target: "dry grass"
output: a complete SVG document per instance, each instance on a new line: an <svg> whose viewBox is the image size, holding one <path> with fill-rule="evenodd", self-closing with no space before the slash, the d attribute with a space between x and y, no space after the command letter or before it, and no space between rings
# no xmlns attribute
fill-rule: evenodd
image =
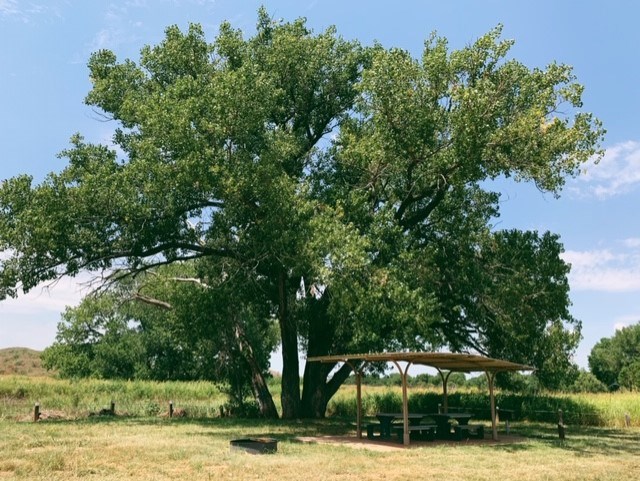
<svg viewBox="0 0 640 481"><path fill-rule="evenodd" d="M300 442L300 436L354 436L351 425L337 420L320 422L270 422L221 419L213 420L161 420L146 418L119 420L96 420L30 423L0 422L0 479L60 480L77 479L121 480L126 479L157 480L187 479L191 481L208 480L311 480L377 480L436 479L525 481L530 480L633 480L640 471L640 431L636 429L622 430L595 428L571 431L563 444L559 442L552 426L516 425L516 431L526 439L514 444L472 444L440 445L434 443L408 449L375 450L357 449L345 444L308 443ZM279 439L278 452L272 455L255 456L228 449L230 439L246 436L271 436Z"/></svg>
<svg viewBox="0 0 640 481"><path fill-rule="evenodd" d="M430 479L525 481L554 480L624 481L637 479L640 468L640 429L636 422L630 429L568 426L567 441L560 443L553 425L515 423L512 431L525 439L511 444L473 443L430 443L405 449L397 445L386 446L380 443L353 443L355 435L352 420L331 419L320 422L272 422L209 417L217 410L208 408L224 401L215 387L206 383L166 383L95 381L76 382L52 379L40 379L0 375L0 479L55 480L83 479L106 480L258 480L272 481L293 480L410 480ZM272 436L280 441L275 455L253 456L228 449L230 439L247 436ZM617 419L622 409L636 412L637 394L586 396L602 410L612 411L612 419ZM171 420L151 414L168 399L180 401L177 406L192 405L197 416ZM137 417L87 417L85 412L107 406L115 396L118 407L134 412ZM39 401L45 410L61 409L66 419L28 422L35 401ZM302 442L303 438L343 440L347 435L350 442ZM345 388L344 396L353 397L352 389Z"/></svg>
<svg viewBox="0 0 640 481"><path fill-rule="evenodd" d="M54 375L42 367L41 355L41 351L24 348L6 348L0 350L0 375L43 376Z"/></svg>

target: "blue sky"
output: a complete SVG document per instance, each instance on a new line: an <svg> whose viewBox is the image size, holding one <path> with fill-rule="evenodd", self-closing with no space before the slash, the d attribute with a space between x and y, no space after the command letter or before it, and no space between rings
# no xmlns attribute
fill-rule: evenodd
<svg viewBox="0 0 640 481"><path fill-rule="evenodd" d="M501 183L502 201L497 227L548 230L559 234L566 248L565 257L573 266L570 278L573 316L583 321L583 340L575 358L585 368L591 347L601 338L612 336L616 328L640 321L640 224L637 213L640 197L640 132L636 118L640 110L640 29L636 28L640 7L635 1L612 0L608 2L547 0L528 2L488 0L413 1L315 0L298 1L168 0L93 1L67 0L0 0L0 180L27 172L37 180L65 165L55 154L67 147L70 136L79 131L89 140L108 143L114 124L105 122L82 101L90 88L86 64L91 52L105 47L114 51L120 60L137 57L141 46L160 42L168 25L175 24L185 29L191 21L202 24L210 40L215 37L219 24L226 19L249 34L254 30L257 9L263 3L274 18L294 19L303 15L317 32L333 24L341 35L369 44L378 39L383 45L404 48L419 57L425 39L433 30L448 38L452 48L461 48L500 23L504 25L503 36L517 41L510 54L530 67L543 67L553 61L572 64L579 81L585 85L584 108L600 118L608 131L604 142L605 158L597 165L590 165L579 178L568 181L560 200L540 192L531 185ZM0 301L0 348L18 346L41 349L52 343L63 307L76 303L86 289L75 280L63 280L48 289L38 288L17 300Z"/></svg>

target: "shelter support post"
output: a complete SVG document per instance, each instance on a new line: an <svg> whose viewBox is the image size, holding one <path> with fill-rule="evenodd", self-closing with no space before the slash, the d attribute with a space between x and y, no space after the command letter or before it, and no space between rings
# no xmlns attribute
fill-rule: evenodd
<svg viewBox="0 0 640 481"><path fill-rule="evenodd" d="M361 378L362 376L360 371L356 371L355 375L356 377L357 402L357 436L360 440L362 437L362 405L361 382Z"/></svg>
<svg viewBox="0 0 640 481"><path fill-rule="evenodd" d="M403 419L403 445L408 446L410 443L410 436L408 414L409 414L408 403L407 380L407 376L409 368L411 365L410 361L407 365L404 370L402 368L397 361L393 361L399 372L401 377L402 387L403 405L402 409Z"/></svg>
<svg viewBox="0 0 640 481"><path fill-rule="evenodd" d="M361 390L362 374L362 365L360 369L358 369L351 363L347 361L344 362L350 366L353 371L355 375L356 381L357 409L356 418L357 431L357 435L358 439L362 439L362 394Z"/></svg>
<svg viewBox="0 0 640 481"><path fill-rule="evenodd" d="M496 407L494 386L496 373L494 372L486 371L485 373L488 379L489 390L490 398L491 422L492 422L492 438L495 442L498 440L497 427Z"/></svg>
<svg viewBox="0 0 640 481"><path fill-rule="evenodd" d="M450 375L452 371L448 371L445 375L438 367L437 371L441 377L443 389L443 411L444 413L448 413L448 390L447 392L448 384L448 380Z"/></svg>

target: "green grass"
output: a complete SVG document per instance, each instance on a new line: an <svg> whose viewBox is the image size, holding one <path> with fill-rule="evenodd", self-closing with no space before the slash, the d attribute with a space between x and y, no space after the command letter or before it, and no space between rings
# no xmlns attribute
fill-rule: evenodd
<svg viewBox="0 0 640 481"><path fill-rule="evenodd" d="M633 414L634 428L619 428L618 417L621 412L637 413L638 396L632 393L579 396L568 396L574 406L591 406L603 420L610 419L610 427L569 425L565 442L559 441L555 424L521 421L512 424L512 432L524 438L516 444L476 445L464 443L446 446L433 443L405 450L398 444L395 449L384 451L358 449L345 445L302 443L298 437L339 435L355 439L354 416L334 417L320 421L273 421L220 418L218 409L227 399L212 383L166 383L87 380L79 381L0 375L0 479L58 480L77 479L115 480L134 479L164 480L175 479L203 480L258 479L269 481L296 480L303 478L324 480L435 479L526 481L549 480L559 481L580 480L635 480L640 469L640 430L637 414ZM253 456L229 450L229 440L247 436L272 436L279 440L278 453L266 456ZM364 391L368 411L385 406L393 408L400 391L367 387ZM353 387L345 386L332 404L333 408L348 409L355 404ZM170 399L177 408L187 409L189 417L177 419L161 417ZM43 411L62 414L36 423L32 422L33 405L39 401ZM482 402L484 394L457 392L451 398L457 402ZM88 416L89 412L108 407L113 398L119 416ZM439 401L438 392L427 392L426 400L414 397L413 403L428 409L428 403ZM568 402L566 396L547 395L543 404ZM503 394L502 402L517 402ZM416 389L412 396L425 395Z"/></svg>
<svg viewBox="0 0 640 481"><path fill-rule="evenodd" d="M460 444L449 446L432 444L408 449L401 448L385 451L374 451L341 445L303 443L297 439L301 436L341 435L355 437L352 424L340 420L285 422L270 422L255 420L216 419L92 418L84 420L31 423L25 422L0 421L0 479L58 480L79 479L114 480L135 479L156 480L187 479L191 481L208 480L251 480L280 481L305 479L316 480L375 480L436 479L526 481L541 480L567 481L572 480L635 480L640 469L640 431L636 429L581 428L569 431L565 442L559 442L552 426L533 424L514 424L513 429L525 439L515 444L481 445ZM230 439L247 436L270 436L278 439L278 452L272 455L254 456L228 449Z"/></svg>

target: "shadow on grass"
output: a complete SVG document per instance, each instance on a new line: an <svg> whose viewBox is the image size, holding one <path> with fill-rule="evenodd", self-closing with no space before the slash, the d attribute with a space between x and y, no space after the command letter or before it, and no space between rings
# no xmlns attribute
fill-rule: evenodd
<svg viewBox="0 0 640 481"><path fill-rule="evenodd" d="M135 426L195 426L205 429L186 432L191 436L199 436L213 439L228 440L244 437L270 437L284 442L299 443L301 437L355 437L355 425L351 419L333 417L325 419L277 420L231 418L191 418L141 417L117 416L95 416L73 420L51 420L41 421L47 424L75 425L116 424ZM487 439L488 443L468 444L468 446L482 446L498 452L520 452L538 448L540 444L549 449L564 451L587 457L604 455L611 456L622 454L640 454L640 432L637 428L624 429L567 425L565 439L560 441L556 425L541 423L512 423L512 434L518 437L518 441L493 444ZM450 443L457 448L463 446L456 443Z"/></svg>
<svg viewBox="0 0 640 481"><path fill-rule="evenodd" d="M602 455L633 454L640 454L640 432L636 429L625 429L584 426L565 426L565 440L560 440L557 426L537 423L533 424L526 423L518 426L518 431L526 438L543 444L551 448L571 452L577 455L586 457Z"/></svg>

